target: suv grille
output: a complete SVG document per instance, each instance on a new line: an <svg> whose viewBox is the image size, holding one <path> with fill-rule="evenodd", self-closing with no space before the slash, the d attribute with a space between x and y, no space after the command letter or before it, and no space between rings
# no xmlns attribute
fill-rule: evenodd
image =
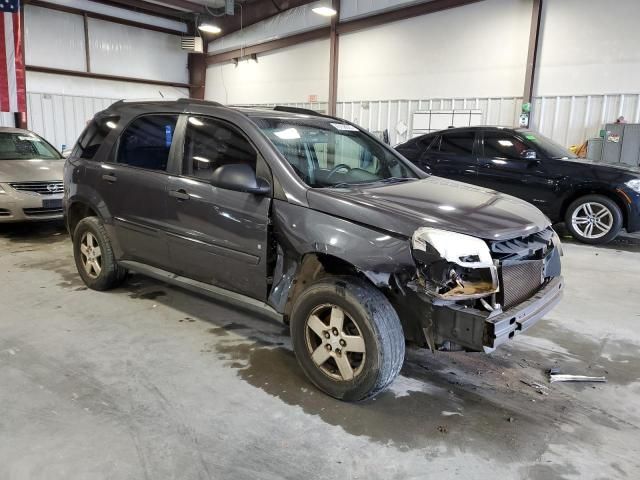
<svg viewBox="0 0 640 480"><path fill-rule="evenodd" d="M533 296L542 286L544 282L545 263L544 258L553 247L552 241L553 230L549 228L531 235L508 240L491 242L490 247L493 259L499 261L499 271L501 291L498 295L498 301L505 311L519 304Z"/></svg>
<svg viewBox="0 0 640 480"><path fill-rule="evenodd" d="M533 296L540 288L543 282L543 276L544 264L543 260L532 260L510 264L504 264L501 269L502 301L503 308L507 310L512 307L519 304Z"/></svg>
<svg viewBox="0 0 640 480"><path fill-rule="evenodd" d="M62 181L49 181L47 182L24 182L8 183L11 187L18 191L25 192L30 192L37 193L43 195L61 194L64 190L63 183Z"/></svg>

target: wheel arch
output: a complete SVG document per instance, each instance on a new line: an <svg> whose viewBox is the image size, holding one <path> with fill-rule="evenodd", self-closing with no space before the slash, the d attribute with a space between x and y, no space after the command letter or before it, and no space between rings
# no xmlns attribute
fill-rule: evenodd
<svg viewBox="0 0 640 480"><path fill-rule="evenodd" d="M284 306L284 314L285 320L288 320L293 304L300 293L310 284L321 278L329 276L347 275L357 277L378 288L388 286L384 284L375 283L368 272L363 271L347 260L338 256L332 254L320 252L308 252L301 257L291 283L286 302Z"/></svg>
<svg viewBox="0 0 640 480"><path fill-rule="evenodd" d="M622 198L609 188L592 186L590 187L585 186L574 190L571 194L567 196L563 202L561 212L561 218L564 219L567 213L568 208L575 200L588 195L601 195L606 197L613 201L621 210L623 221L623 227L628 227L628 210Z"/></svg>
<svg viewBox="0 0 640 480"><path fill-rule="evenodd" d="M84 218L91 216L96 216L102 219L98 209L93 207L90 203L82 199L77 199L72 201L66 211L66 225L70 235L72 236L78 223Z"/></svg>

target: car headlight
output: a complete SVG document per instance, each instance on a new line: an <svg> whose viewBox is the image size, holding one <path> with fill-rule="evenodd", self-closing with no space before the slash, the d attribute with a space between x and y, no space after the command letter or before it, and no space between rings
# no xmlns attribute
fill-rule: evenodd
<svg viewBox="0 0 640 480"><path fill-rule="evenodd" d="M5 194L6 194L5 190L1 187L3 186L0 186L0 195Z"/></svg>
<svg viewBox="0 0 640 480"><path fill-rule="evenodd" d="M626 183L625 185L631 189L638 193L640 193L640 178L636 179L634 179L627 182Z"/></svg>
<svg viewBox="0 0 640 480"><path fill-rule="evenodd" d="M412 248L414 257L418 265L419 279L425 292L439 298L450 300L464 300L480 298L496 293L499 288L497 269L493 261L488 245L481 239L466 235L427 227L423 227L415 231L412 237Z"/></svg>

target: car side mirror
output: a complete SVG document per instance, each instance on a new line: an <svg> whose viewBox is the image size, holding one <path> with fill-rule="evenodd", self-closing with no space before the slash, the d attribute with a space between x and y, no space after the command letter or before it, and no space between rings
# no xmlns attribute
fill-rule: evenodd
<svg viewBox="0 0 640 480"><path fill-rule="evenodd" d="M265 195L271 192L271 187L267 181L262 178L257 177L252 167L246 164L229 164L218 167L212 174L210 182L214 186L225 189L261 195Z"/></svg>
<svg viewBox="0 0 640 480"><path fill-rule="evenodd" d="M536 150L528 149L521 152L520 156L522 159L531 160L538 160L537 154Z"/></svg>

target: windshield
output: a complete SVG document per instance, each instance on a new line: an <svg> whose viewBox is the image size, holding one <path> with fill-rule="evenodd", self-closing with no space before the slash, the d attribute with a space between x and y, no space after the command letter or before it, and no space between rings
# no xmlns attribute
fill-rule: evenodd
<svg viewBox="0 0 640 480"><path fill-rule="evenodd" d="M45 140L33 133L29 132L0 132L0 161L5 160L20 160L43 159L62 159L61 155L49 144Z"/></svg>
<svg viewBox="0 0 640 480"><path fill-rule="evenodd" d="M525 136L526 139L536 145L537 149L541 151L546 156L552 159L574 159L578 157L566 148L550 139L538 133L531 131L524 131L520 132Z"/></svg>
<svg viewBox="0 0 640 480"><path fill-rule="evenodd" d="M255 122L279 150L301 179L311 187L347 187L351 185L379 182L400 182L418 178L416 174L395 154L378 142L351 125L338 121L329 121L325 119L303 118L253 118Z"/></svg>

